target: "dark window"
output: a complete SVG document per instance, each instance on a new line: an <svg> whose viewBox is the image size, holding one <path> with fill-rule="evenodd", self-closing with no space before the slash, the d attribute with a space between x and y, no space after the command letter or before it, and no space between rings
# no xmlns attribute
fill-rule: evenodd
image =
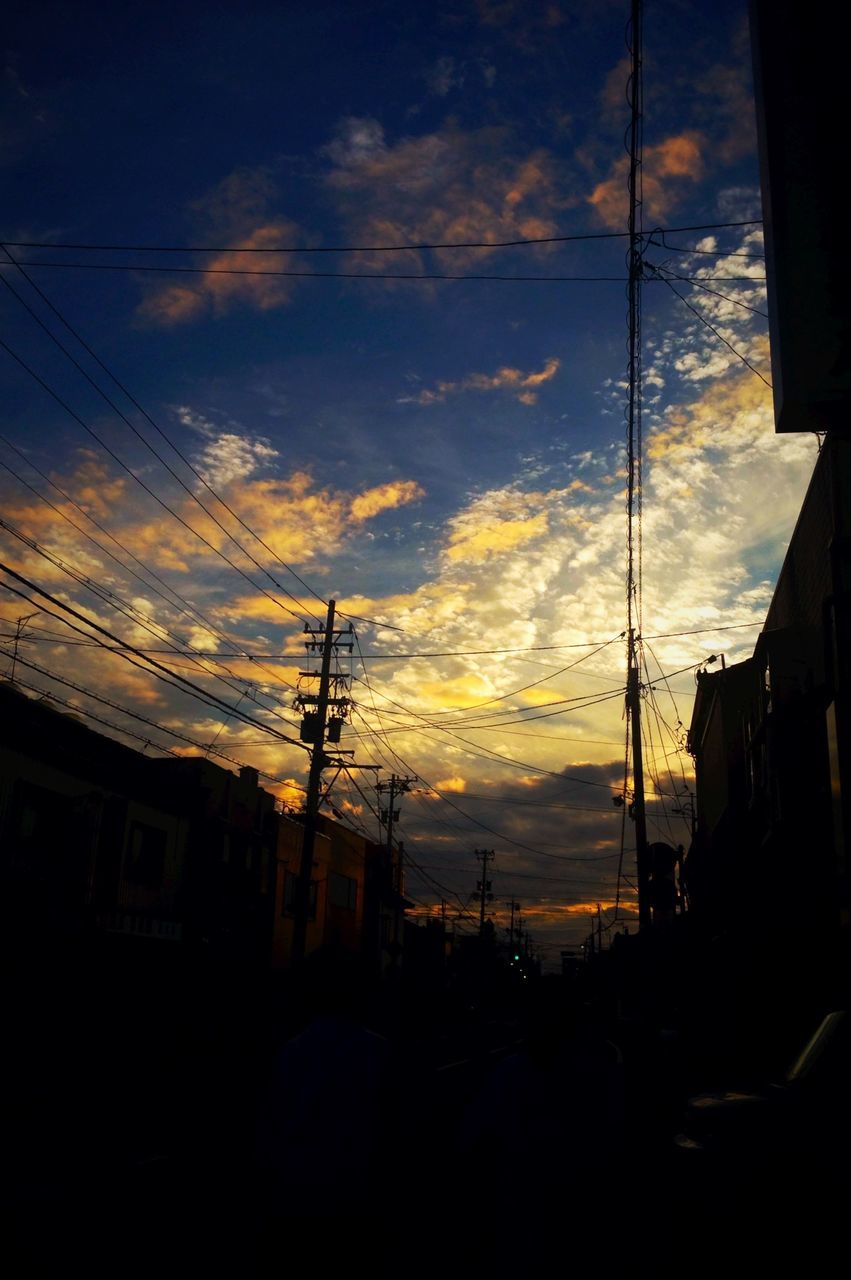
<svg viewBox="0 0 851 1280"><path fill-rule="evenodd" d="M138 822L133 822L130 829L128 858L126 876L127 881L151 890L158 890L161 886L164 872L167 835L167 831Z"/></svg>
<svg viewBox="0 0 851 1280"><path fill-rule="evenodd" d="M355 910L357 901L357 880L329 871L328 882L329 904L335 907Z"/></svg>
<svg viewBox="0 0 851 1280"><path fill-rule="evenodd" d="M294 916L295 908L296 885L298 878L294 873L287 871L285 875L282 909L282 916ZM309 921L315 921L317 914L317 904L318 882L313 879L310 883L308 917Z"/></svg>

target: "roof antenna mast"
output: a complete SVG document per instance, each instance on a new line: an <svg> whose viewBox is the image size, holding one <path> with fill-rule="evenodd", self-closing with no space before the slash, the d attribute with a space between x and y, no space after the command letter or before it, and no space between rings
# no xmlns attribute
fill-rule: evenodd
<svg viewBox="0 0 851 1280"><path fill-rule="evenodd" d="M627 43L631 58L631 70L627 86L627 98L630 106L628 187L629 195L628 302L627 499L627 570L626 591L628 639L627 706L631 726L634 798L631 812L635 822L639 926L641 930L650 924L649 880L640 713L640 689L642 582L642 453L641 286L643 273L641 212L642 198L643 103L642 98L642 0L631 0L631 10L627 33Z"/></svg>

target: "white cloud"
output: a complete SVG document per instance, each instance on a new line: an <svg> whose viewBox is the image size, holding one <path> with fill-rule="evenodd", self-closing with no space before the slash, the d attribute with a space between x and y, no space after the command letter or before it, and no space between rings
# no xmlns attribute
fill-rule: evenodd
<svg viewBox="0 0 851 1280"><path fill-rule="evenodd" d="M214 488L220 488L235 480L245 480L267 467L280 456L267 437L252 437L235 430L222 429L200 413L187 406L178 406L175 411L181 423L204 437L205 442L194 458L195 465L206 481Z"/></svg>
<svg viewBox="0 0 851 1280"><path fill-rule="evenodd" d="M334 164L344 170L353 170L387 151L383 127L377 119L370 117L346 117L338 124L337 135L324 149L324 153L331 159Z"/></svg>

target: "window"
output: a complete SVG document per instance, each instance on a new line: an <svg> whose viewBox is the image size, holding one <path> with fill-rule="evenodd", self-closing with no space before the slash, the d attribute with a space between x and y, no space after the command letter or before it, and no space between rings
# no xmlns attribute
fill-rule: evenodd
<svg viewBox="0 0 851 1280"><path fill-rule="evenodd" d="M282 916L293 916L295 912L296 887L299 876L287 870L285 874L282 908ZM317 914L318 881L310 880L308 918L311 922L316 920Z"/></svg>
<svg viewBox="0 0 851 1280"><path fill-rule="evenodd" d="M167 831L138 822L133 822L130 829L126 878L129 882L155 891L161 887L165 863Z"/></svg>
<svg viewBox="0 0 851 1280"><path fill-rule="evenodd" d="M329 902L331 906L355 911L357 900L357 881L353 879L332 871L328 875L328 884Z"/></svg>

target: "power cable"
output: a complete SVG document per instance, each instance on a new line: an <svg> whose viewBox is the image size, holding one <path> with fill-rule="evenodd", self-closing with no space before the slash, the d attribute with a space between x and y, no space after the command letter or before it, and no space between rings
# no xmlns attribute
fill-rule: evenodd
<svg viewBox="0 0 851 1280"><path fill-rule="evenodd" d="M152 454L174 480L226 537L272 582L275 587L296 604L301 604L234 536L153 446L49 328L4 275L0 275L0 280L64 355L134 435ZM172 442L136 399L112 373L21 267L22 275L72 335L173 450L195 476L226 510L274 556L273 552L241 519L210 485L203 476ZM283 567L293 574L305 589L316 595L288 564ZM120 459L96 436L97 440L121 466ZM276 602L300 622L305 620L286 606ZM130 469L124 467L128 474L135 475ZM10 256L13 265L20 266ZM208 547L213 545L202 539ZM323 604L327 603L317 596Z"/></svg>
<svg viewBox="0 0 851 1280"><path fill-rule="evenodd" d="M678 275L663 266L652 270L659 270L664 272L664 278L671 279L693 284L705 292L768 320L768 313L752 306L740 300L701 284L698 278L689 278Z"/></svg>
<svg viewBox="0 0 851 1280"><path fill-rule="evenodd" d="M276 605L301 623L301 618L262 587L255 583L250 576L181 516L167 503L117 455L105 441L19 356L12 350L4 340L0 338L0 345L104 450L150 497L182 526L249 583L253 589L260 592Z"/></svg>
<svg viewBox="0 0 851 1280"><path fill-rule="evenodd" d="M136 606L125 601L115 592L90 578L75 566L42 546L6 521L0 519L0 528L5 529L25 545L93 594L104 603L153 635L172 635L169 629ZM177 642L177 647L169 650L157 650L161 654L190 657L193 666L183 668L203 673L221 681L228 687L257 703L264 710L282 720L292 728L297 727L274 707L264 707L251 691L251 686L257 682L240 677L226 667L221 668L231 676L231 680L203 665L198 654L194 653L191 646L184 647L177 637L173 637ZM74 640L66 638L45 641L69 646L100 647L96 639ZM147 658L147 651L129 646L126 652L135 652ZM112 650L118 653L122 647L116 646Z"/></svg>
<svg viewBox="0 0 851 1280"><path fill-rule="evenodd" d="M772 390L772 385L758 369L740 352L686 299L682 296L669 279L650 263L646 263L649 269L655 273L656 278L664 282L675 295L700 321L708 329L729 349L731 353L759 377L768 388Z"/></svg>
<svg viewBox="0 0 851 1280"><path fill-rule="evenodd" d="M50 477L43 472L16 446L0 433L0 441L19 456L37 475L47 483L67 502L166 591L169 595L131 568L72 520L70 516L4 462L0 463L15 479L122 569L144 585L146 590L155 592L170 608L175 608L235 649L239 646L195 605L180 594L83 508ZM228 654L193 649L197 656L219 661L223 658L253 658L245 651Z"/></svg>
<svg viewBox="0 0 851 1280"><path fill-rule="evenodd" d="M214 706L227 712L280 740L299 747L305 751L310 750L306 745L247 715L210 692L204 690L185 677L173 673L153 658L149 658L127 645L107 629L92 621L71 606L57 598L8 566L0 562L0 569L16 581L22 584L58 608L68 613L98 633L119 644L130 652L115 651L110 644L102 644L105 650L116 653L120 657L164 683L180 688L210 706ZM24 599L29 603L37 607L37 602L23 592L3 582L3 588ZM150 666L143 666L130 656L134 652ZM71 622L65 622L71 629L86 635ZM59 617L48 610L42 610L50 616Z"/></svg>
<svg viewBox="0 0 851 1280"><path fill-rule="evenodd" d="M371 253L384 252L388 253L433 250L510 248L548 244L625 238L626 232L595 232L502 241L429 242L396 245L382 245L362 246L355 245L298 247L294 246L250 247L230 246L171 246L96 244L73 242L4 241L0 243L13 248L69 249L91 251L240 254L313 254L367 252ZM693 225L686 227L656 228L652 234L669 234L703 230L718 230L762 224L762 218L743 221Z"/></svg>
<svg viewBox="0 0 851 1280"><path fill-rule="evenodd" d="M164 266L133 263L129 264L37 261L15 259L14 265L34 269L53 268L81 270L163 274L185 274L307 279L345 279L350 280L479 282L500 283L626 283L628 276L596 275L581 276L531 275L505 275L478 273L421 272L395 273L331 271L324 272L291 270L212 267ZM754 283L756 278L747 276L716 275L705 278L725 282ZM0 269L7 265L0 262Z"/></svg>
<svg viewBox="0 0 851 1280"><path fill-rule="evenodd" d="M176 739L207 753L211 753L239 767L245 767L245 763L210 744L205 744L185 734L170 728L82 685L22 657L18 653L15 664L35 671L49 679L97 701ZM55 693L25 684L16 678L14 684L20 684L53 700L61 702L75 712L97 718L93 713L78 705L59 698ZM281 778L258 769L258 775L276 784L289 786L304 792L304 787L292 780ZM106 720L100 721L121 733L131 734L130 730ZM143 739L159 749L170 751L168 747L155 743L150 739ZM13 656L10 650L0 646L0 651L9 657Z"/></svg>

